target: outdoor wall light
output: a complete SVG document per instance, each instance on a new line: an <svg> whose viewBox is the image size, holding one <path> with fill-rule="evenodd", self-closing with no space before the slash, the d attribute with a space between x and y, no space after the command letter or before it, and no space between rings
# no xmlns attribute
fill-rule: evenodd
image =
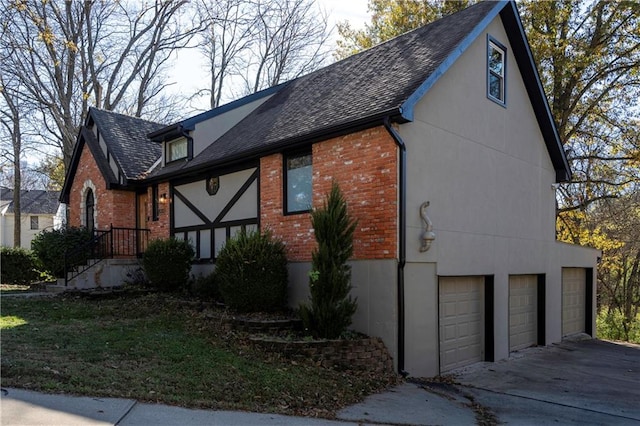
<svg viewBox="0 0 640 426"><path fill-rule="evenodd" d="M159 202L162 203L167 203L168 201L168 199L166 193L162 193L159 198Z"/></svg>
<svg viewBox="0 0 640 426"><path fill-rule="evenodd" d="M421 237L421 246L419 250L421 252L425 252L429 250L433 241L435 240L435 234L433 231L433 225L426 213L426 210L430 203L429 201L425 201L420 207L420 215L422 219L425 224L425 231L422 232Z"/></svg>

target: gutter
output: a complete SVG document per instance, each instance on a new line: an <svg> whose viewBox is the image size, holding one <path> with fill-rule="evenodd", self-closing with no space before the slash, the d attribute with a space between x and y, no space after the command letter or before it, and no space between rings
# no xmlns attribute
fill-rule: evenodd
<svg viewBox="0 0 640 426"><path fill-rule="evenodd" d="M399 217L399 258L397 270L397 292L398 326L398 373L405 377L409 374L404 370L405 352L405 307L404 268L406 264L406 190L407 183L406 166L407 157L406 146L400 135L390 124L389 116L386 116L383 122L386 129L394 140L400 150L400 161L399 168L400 184L398 213Z"/></svg>
<svg viewBox="0 0 640 426"><path fill-rule="evenodd" d="M354 132L380 125L381 121L389 117L394 117L402 121L406 121L399 110L395 108L381 113L351 122L321 129L312 133L297 136L271 144L235 153L222 158L202 162L192 167L191 162L198 159L202 153L188 162L185 166L164 174L161 172L157 175L145 179L146 182L165 181L180 177L197 175L212 168L219 168L232 166L276 153L280 153L284 150L291 150Z"/></svg>

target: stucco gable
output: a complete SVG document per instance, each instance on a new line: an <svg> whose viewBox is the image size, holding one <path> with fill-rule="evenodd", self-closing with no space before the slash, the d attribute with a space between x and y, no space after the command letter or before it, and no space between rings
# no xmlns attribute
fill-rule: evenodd
<svg viewBox="0 0 640 426"><path fill-rule="evenodd" d="M387 119L399 123L412 121L414 106L493 21L502 18L528 91L544 140L557 173L557 180L567 180L571 174L550 113L514 2L510 1L482 2L311 73L273 88L271 97L191 160L170 165L154 172L154 178L175 176L233 162L241 161L380 125Z"/></svg>

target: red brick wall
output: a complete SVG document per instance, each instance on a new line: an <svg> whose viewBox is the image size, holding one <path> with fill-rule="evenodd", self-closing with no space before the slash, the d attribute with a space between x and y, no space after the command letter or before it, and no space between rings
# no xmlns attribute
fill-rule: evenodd
<svg viewBox="0 0 640 426"><path fill-rule="evenodd" d="M86 181L90 180L95 187L96 229L108 229L111 224L116 227L136 227L135 202L135 193L130 191L112 190L107 190L105 181L88 147L85 145L82 150L81 156L71 189L69 199L69 226L83 226L82 215L84 211L81 207L84 187Z"/></svg>
<svg viewBox="0 0 640 426"><path fill-rule="evenodd" d="M158 184L158 185L158 192L159 196L166 193L167 201L159 203L158 210L158 220L152 220L153 205L152 207L153 199L153 194L151 185L147 190L147 211L149 215L147 226L150 231L149 240L168 238L170 235L170 203L169 182L165 182Z"/></svg>
<svg viewBox="0 0 640 426"><path fill-rule="evenodd" d="M398 187L397 146L384 127L379 127L314 144L312 149L313 163L313 207L321 206L333 180L338 182L348 203L350 214L359 221L354 237L354 259L385 259L397 257L397 217ZM289 261L310 261L315 242L309 213L283 216L283 155L277 154L261 158L260 170L261 228L270 229L287 244Z"/></svg>

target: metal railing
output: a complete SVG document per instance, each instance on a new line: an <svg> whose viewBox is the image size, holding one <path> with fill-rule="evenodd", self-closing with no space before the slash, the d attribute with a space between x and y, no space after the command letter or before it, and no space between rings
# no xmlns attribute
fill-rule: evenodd
<svg viewBox="0 0 640 426"><path fill-rule="evenodd" d="M122 258L141 257L148 244L150 229L114 227L111 225L108 230L94 230L94 235L92 239L70 251L66 251L64 257L64 268L65 286L72 280L81 274L107 258Z"/></svg>

